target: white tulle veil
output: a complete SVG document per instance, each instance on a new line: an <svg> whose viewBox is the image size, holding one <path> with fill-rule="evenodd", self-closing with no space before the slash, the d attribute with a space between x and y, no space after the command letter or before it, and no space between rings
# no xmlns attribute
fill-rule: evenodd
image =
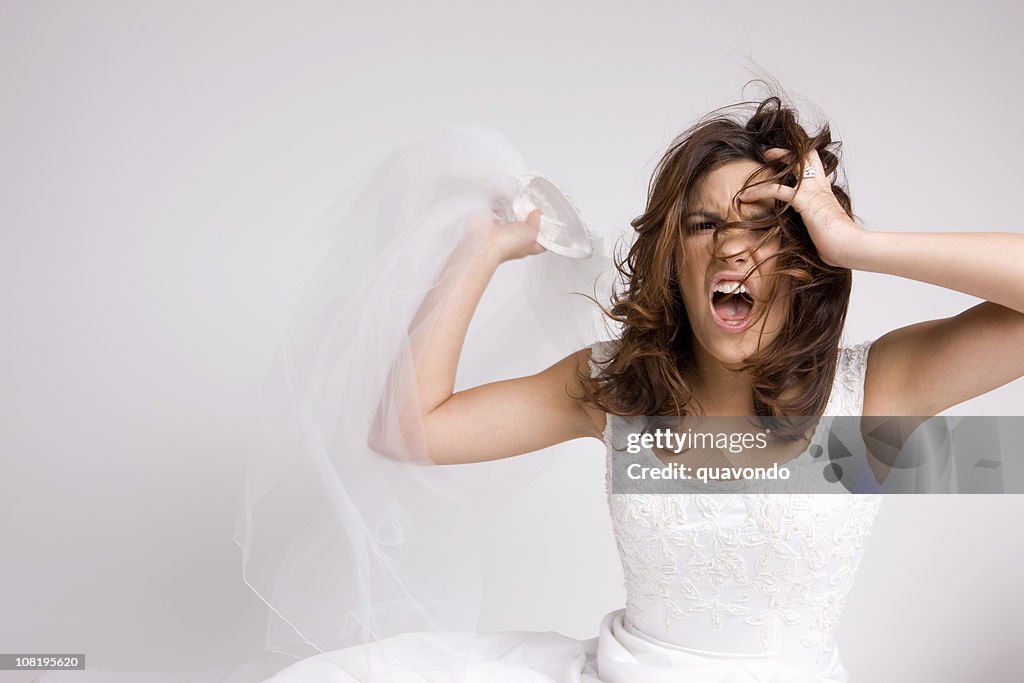
<svg viewBox="0 0 1024 683"><path fill-rule="evenodd" d="M447 295L441 276L458 272L460 247L470 239L473 221L484 215L499 215L513 204L531 172L513 145L498 133L479 125L446 128L394 153L328 216L334 242L311 277L267 376L248 454L248 473L235 538L242 551L244 580L270 608L266 648L300 658L409 631L475 630L480 609L481 563L479 539L495 501L505 500L535 474L542 460L534 459L530 467L511 468L501 462L453 466L435 466L427 459L419 416L413 358ZM480 303L465 343L455 390L536 372L601 337L600 310L577 291L603 298L610 270L605 238L595 234L590 258L566 258L550 252L502 265Z"/></svg>

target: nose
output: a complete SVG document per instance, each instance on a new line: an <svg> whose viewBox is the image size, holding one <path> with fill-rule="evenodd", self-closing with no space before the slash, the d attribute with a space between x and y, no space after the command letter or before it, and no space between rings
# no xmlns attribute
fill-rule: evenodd
<svg viewBox="0 0 1024 683"><path fill-rule="evenodd" d="M741 229L728 229L720 234L715 255L716 259L729 264L740 266L745 266L752 257L751 252L755 239L753 231Z"/></svg>

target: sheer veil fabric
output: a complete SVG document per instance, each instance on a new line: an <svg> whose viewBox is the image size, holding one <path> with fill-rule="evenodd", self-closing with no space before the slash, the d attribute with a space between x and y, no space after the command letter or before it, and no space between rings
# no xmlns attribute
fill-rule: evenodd
<svg viewBox="0 0 1024 683"><path fill-rule="evenodd" d="M506 500L538 472L540 458L514 468L495 463L435 467L426 456L413 362L478 238L481 221L503 213L529 170L515 147L498 132L477 124L443 129L397 151L363 181L351 200L329 212L333 243L310 278L264 382L260 413L252 431L245 489L234 538L241 549L244 580L268 606L267 649L300 658L409 632L474 631L479 613L482 561L479 540L496 501ZM456 390L538 371L599 338L599 310L577 291L601 297L612 262L599 236L589 259L568 259L549 253L502 265L481 302L464 346Z"/></svg>

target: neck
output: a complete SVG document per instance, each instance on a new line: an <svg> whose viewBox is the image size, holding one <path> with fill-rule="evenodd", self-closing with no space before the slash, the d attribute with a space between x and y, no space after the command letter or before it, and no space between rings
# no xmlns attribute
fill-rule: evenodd
<svg viewBox="0 0 1024 683"><path fill-rule="evenodd" d="M737 372L724 365L698 344L694 343L694 352L696 363L695 371L687 377L693 390L694 397L705 413L710 416L746 416L754 414L752 395L752 380L748 372Z"/></svg>

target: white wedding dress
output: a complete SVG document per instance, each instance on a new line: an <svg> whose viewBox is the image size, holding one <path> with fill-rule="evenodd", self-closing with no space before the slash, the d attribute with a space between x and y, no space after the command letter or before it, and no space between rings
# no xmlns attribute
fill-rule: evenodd
<svg viewBox="0 0 1024 683"><path fill-rule="evenodd" d="M833 635L882 499L877 494L764 494L744 492L745 481L709 482L706 490L683 494L611 493L614 444L628 426L628 419L609 415L605 432L608 499L613 529L623 565L627 604L603 618L597 637L582 641L552 632L409 633L313 656L288 667L270 679L274 683L342 683L354 681L423 682L488 682L631 683L669 681L703 683L849 681ZM860 416L863 404L863 385L870 342L842 348L826 415ZM820 471L821 464L811 452L822 437L819 428L807 450L789 464L805 474ZM592 368L595 373L614 341L592 345Z"/></svg>

